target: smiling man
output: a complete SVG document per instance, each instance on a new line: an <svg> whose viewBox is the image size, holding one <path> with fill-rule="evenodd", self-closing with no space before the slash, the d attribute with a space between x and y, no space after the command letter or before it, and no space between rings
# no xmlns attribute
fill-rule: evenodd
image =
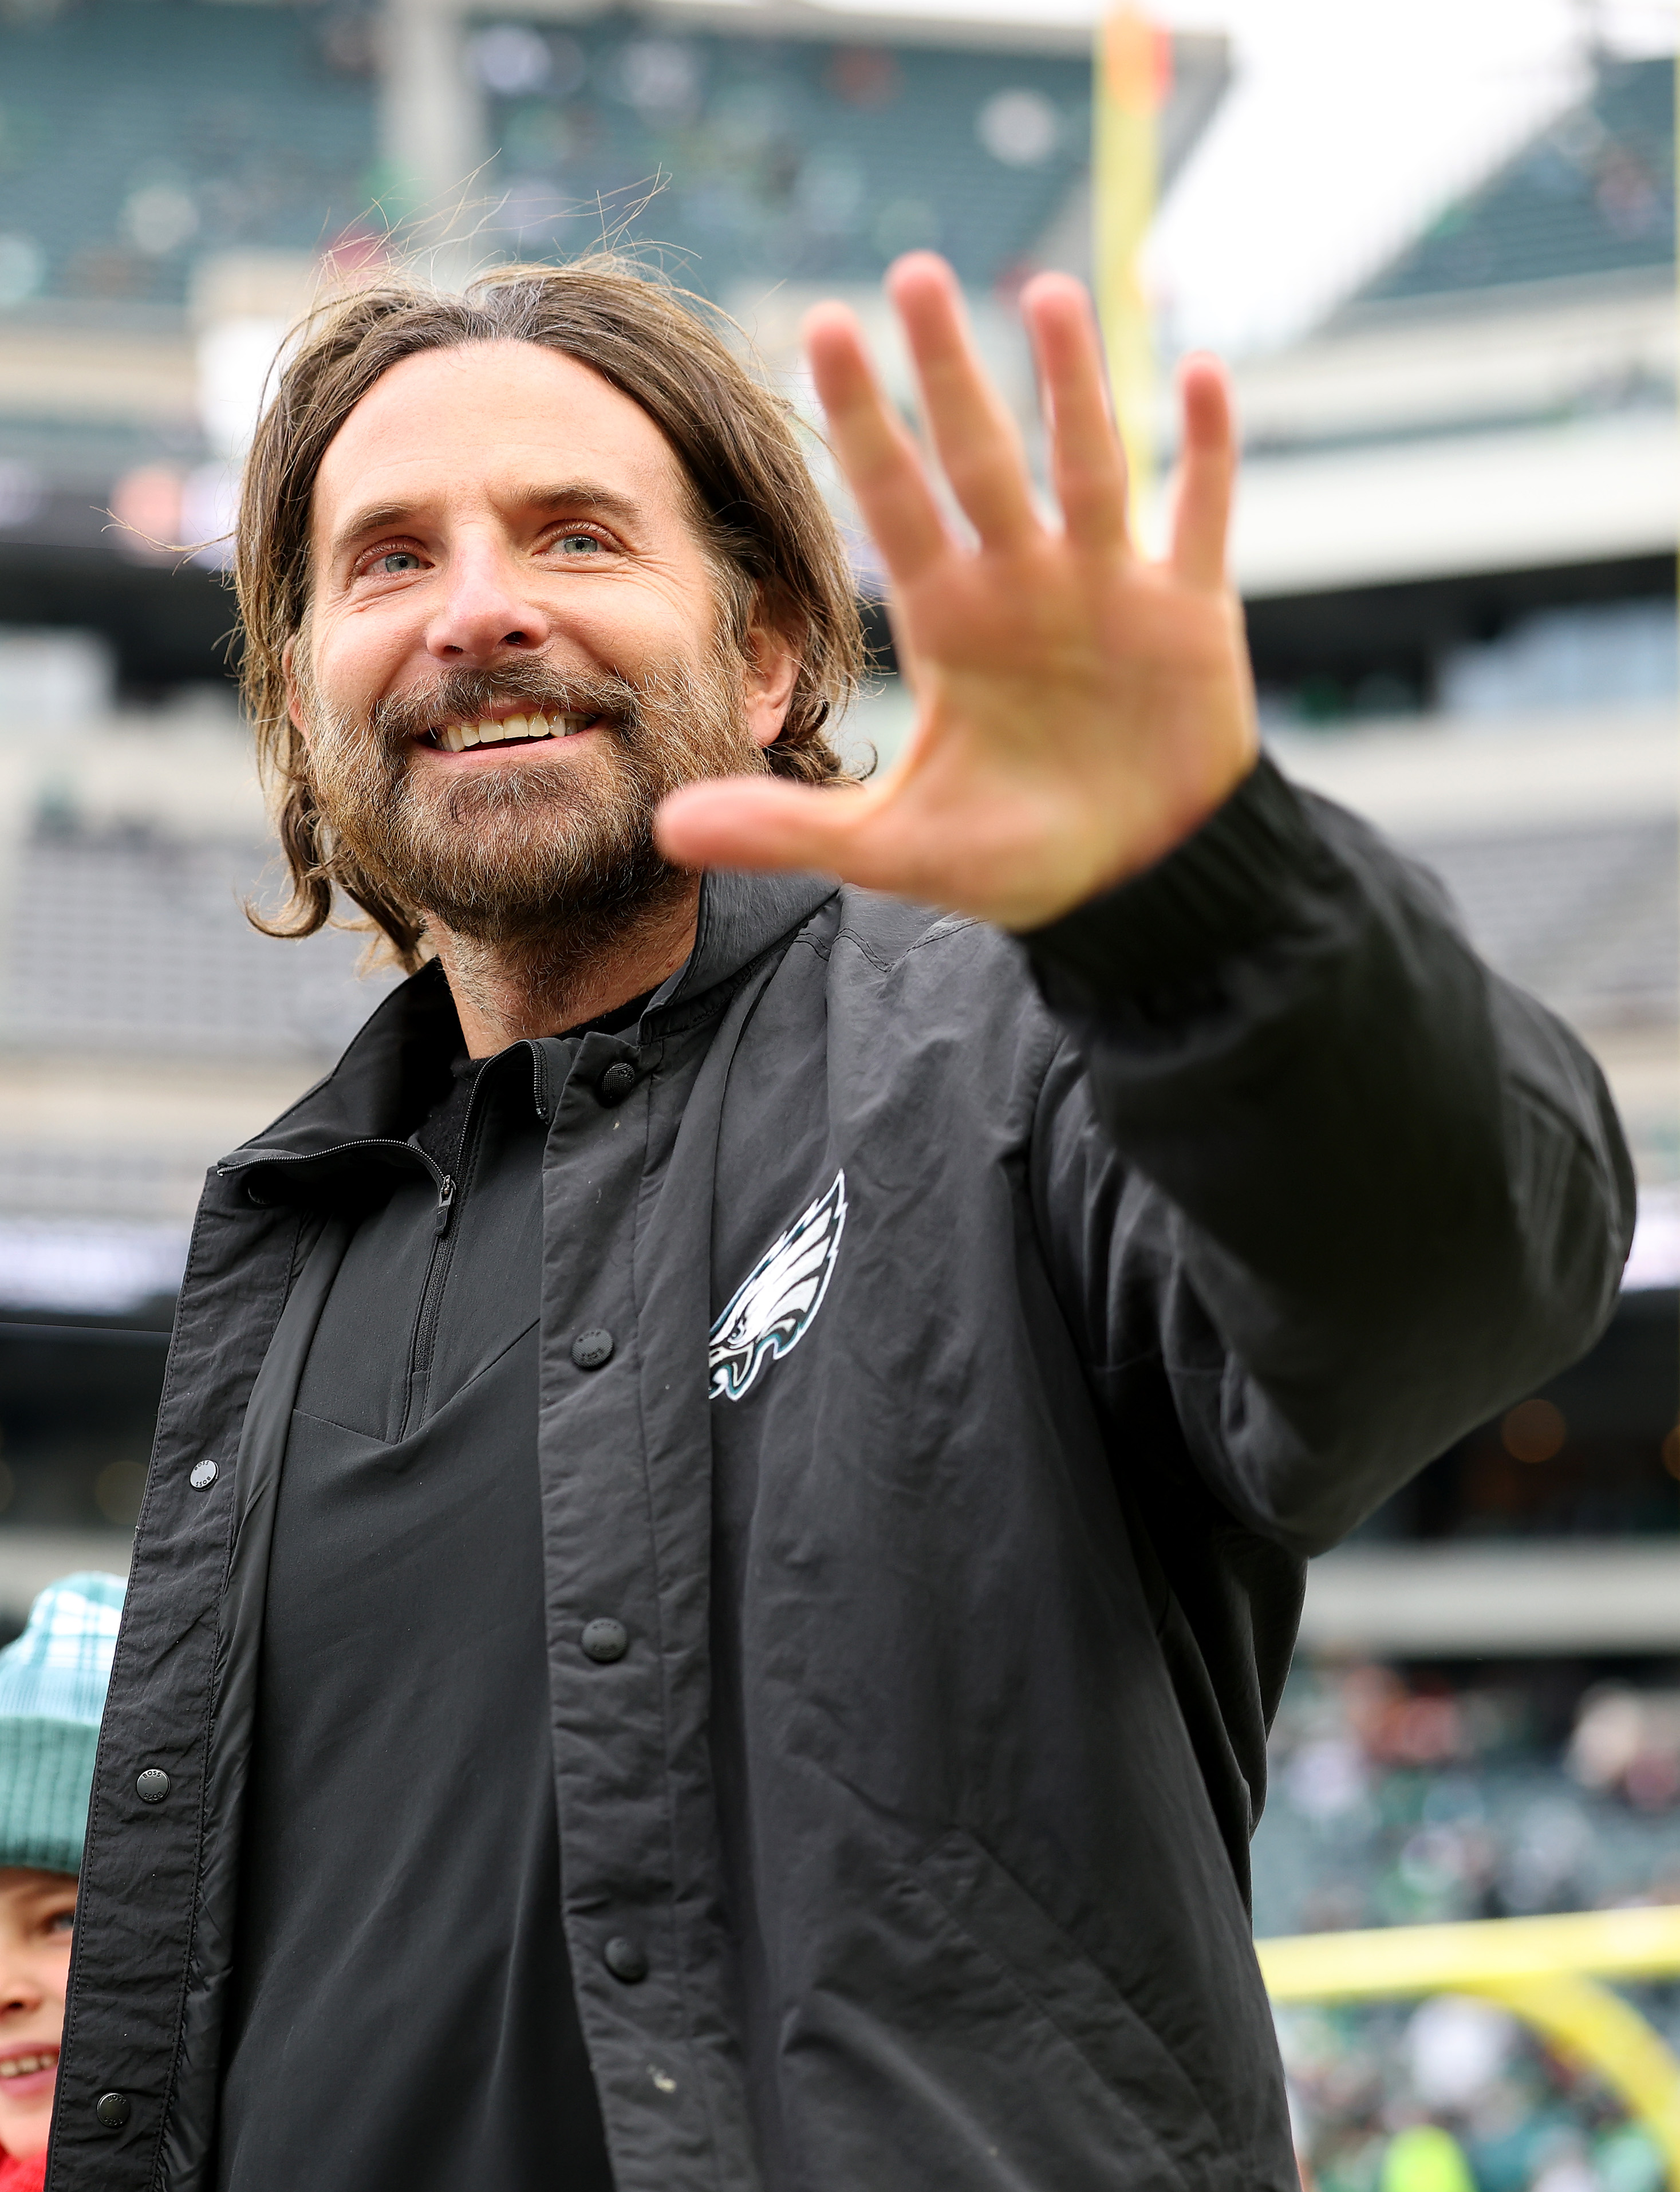
<svg viewBox="0 0 1680 2192"><path fill-rule="evenodd" d="M1047 404L1057 522L1042 515L1013 425L974 360L949 271L921 255L893 273L934 448L973 536L960 539L839 307L814 316L809 351L837 452L894 578L896 631L921 711L906 756L877 783L852 783L827 735L859 673L860 632L837 535L782 408L680 299L612 265L505 271L458 299L393 285L338 303L302 331L250 457L238 547L245 674L295 892L279 932L307 934L347 899L412 971L323 1083L210 1178L188 1265L95 1785L49 2184L75 2192L1292 2192L1295 2172L1271 2023L1249 1938L1246 1857L1308 1555L1334 1540L1450 1439L1586 1346L1608 1316L1631 1219L1627 1158L1598 1075L1565 1029L1477 963L1429 882L1350 817L1295 792L1262 756L1224 540L1235 460L1223 381L1207 361L1185 376L1185 467L1166 560L1136 553L1089 308L1076 284L1045 277L1023 295Z"/></svg>

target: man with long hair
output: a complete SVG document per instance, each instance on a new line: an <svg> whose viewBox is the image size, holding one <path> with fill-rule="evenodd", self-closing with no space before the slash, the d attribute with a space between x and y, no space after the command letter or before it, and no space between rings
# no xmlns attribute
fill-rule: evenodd
<svg viewBox="0 0 1680 2192"><path fill-rule="evenodd" d="M835 452L893 578L894 632L920 711L905 755L876 782L848 776L831 735L861 669L848 567L785 409L688 301L620 265L508 268L453 297L397 281L327 305L300 331L248 462L237 551L245 681L294 890L273 930L306 935L347 903L409 973L321 1085L212 1173L189 1258L90 1812L49 2184L53 2192L1289 2192L1295 2172L1271 2027L1248 1932L1248 1849L1309 1555L1335 1540L1449 1441L1586 1347L1609 1312L1631 1221L1628 1162L1601 1078L1568 1030L1477 962L1429 879L1263 757L1225 543L1236 455L1224 380L1206 359L1183 374L1183 466L1165 559L1138 551L1088 300L1054 276L1022 294L1045 402L1054 517L972 348L950 271L917 254L889 277L922 390L929 460L885 399L847 312L814 314L808 344Z"/></svg>

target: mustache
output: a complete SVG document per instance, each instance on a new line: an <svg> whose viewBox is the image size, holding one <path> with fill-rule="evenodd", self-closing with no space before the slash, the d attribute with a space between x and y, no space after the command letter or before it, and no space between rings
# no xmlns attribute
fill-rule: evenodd
<svg viewBox="0 0 1680 2192"><path fill-rule="evenodd" d="M631 742L645 728L643 697L634 684L612 673L565 676L537 661L508 665L494 671L451 671L422 690L381 699L369 711L369 728L390 750L405 745L450 722L477 721L499 705L514 704L546 714L569 714L600 717L607 729Z"/></svg>

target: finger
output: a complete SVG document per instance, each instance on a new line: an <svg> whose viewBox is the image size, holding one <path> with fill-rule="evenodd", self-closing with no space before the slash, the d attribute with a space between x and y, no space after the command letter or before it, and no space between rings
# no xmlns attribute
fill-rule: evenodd
<svg viewBox="0 0 1680 2192"><path fill-rule="evenodd" d="M1051 472L1069 539L1082 548L1100 552L1123 549L1128 544L1127 506L1128 484L1124 452L1109 402L1103 354L1090 300L1083 285L1066 275L1037 277L1022 292L1021 302L1049 414Z"/></svg>
<svg viewBox="0 0 1680 2192"><path fill-rule="evenodd" d="M891 648L890 665L902 682L904 688L913 694L917 689L917 661L912 641L906 622L897 602L889 597L884 604Z"/></svg>
<svg viewBox="0 0 1680 2192"><path fill-rule="evenodd" d="M889 273L887 288L905 328L924 402L927 425L952 492L986 545L1014 545L1038 531L1024 450L1014 421L983 367L973 344L957 285L950 268L933 254L922 252L901 259Z"/></svg>
<svg viewBox="0 0 1680 2192"><path fill-rule="evenodd" d="M814 788L749 777L708 780L687 786L666 798L655 813L654 827L656 846L666 859L682 867L809 871L841 874L849 866L848 853L863 814L879 802L869 789Z"/></svg>
<svg viewBox="0 0 1680 2192"><path fill-rule="evenodd" d="M951 542L919 454L889 403L871 366L857 319L844 305L831 303L816 306L804 322L803 338L818 395L828 420L830 444L890 573L900 585L908 584L950 549Z"/></svg>
<svg viewBox="0 0 1680 2192"><path fill-rule="evenodd" d="M1226 546L1237 468L1236 434L1229 383L1223 366L1213 357L1200 353L1187 359L1180 370L1184 435L1174 502L1171 562L1178 575L1191 585L1214 591L1226 583Z"/></svg>

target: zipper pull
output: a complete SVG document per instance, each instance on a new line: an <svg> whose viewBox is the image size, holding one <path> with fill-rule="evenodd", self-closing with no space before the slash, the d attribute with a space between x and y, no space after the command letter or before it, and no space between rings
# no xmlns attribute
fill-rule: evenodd
<svg viewBox="0 0 1680 2192"><path fill-rule="evenodd" d="M442 1179L439 1184L434 1229L436 1236L441 1236L447 1231L450 1220L456 1189L456 1184L453 1178L446 1175Z"/></svg>

